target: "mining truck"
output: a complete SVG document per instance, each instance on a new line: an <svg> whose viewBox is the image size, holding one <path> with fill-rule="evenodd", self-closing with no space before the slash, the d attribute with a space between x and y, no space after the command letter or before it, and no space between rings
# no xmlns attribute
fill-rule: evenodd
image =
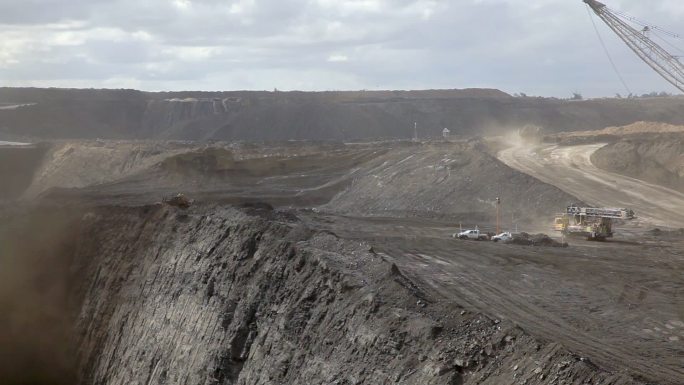
<svg viewBox="0 0 684 385"><path fill-rule="evenodd" d="M557 215L554 221L554 230L562 233L568 236L578 236L585 237L589 240L603 240L613 237L613 223L617 220L630 220L635 218L633 210L622 208L605 208L583 207L572 205L566 208L566 212L561 214Z"/></svg>

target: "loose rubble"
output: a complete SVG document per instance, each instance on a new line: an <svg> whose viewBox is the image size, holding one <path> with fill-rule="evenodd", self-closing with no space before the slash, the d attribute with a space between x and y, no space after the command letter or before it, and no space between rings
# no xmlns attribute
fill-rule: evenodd
<svg viewBox="0 0 684 385"><path fill-rule="evenodd" d="M566 242L561 243L553 239L547 235L541 233L533 235L523 232L513 235L513 239L507 243L526 246L554 247L568 247L568 243Z"/></svg>

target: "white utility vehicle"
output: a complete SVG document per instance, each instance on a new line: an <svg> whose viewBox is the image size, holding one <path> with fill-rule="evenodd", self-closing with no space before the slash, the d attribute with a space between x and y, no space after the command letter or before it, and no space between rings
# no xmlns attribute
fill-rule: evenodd
<svg viewBox="0 0 684 385"><path fill-rule="evenodd" d="M513 237L511 233L509 232L503 232L491 238L492 241L495 242L501 241L503 242L507 242L513 239Z"/></svg>
<svg viewBox="0 0 684 385"><path fill-rule="evenodd" d="M482 240L487 240L488 236L486 234L479 232L481 231L477 229L475 230L466 230L459 233L454 233L453 237L461 239Z"/></svg>

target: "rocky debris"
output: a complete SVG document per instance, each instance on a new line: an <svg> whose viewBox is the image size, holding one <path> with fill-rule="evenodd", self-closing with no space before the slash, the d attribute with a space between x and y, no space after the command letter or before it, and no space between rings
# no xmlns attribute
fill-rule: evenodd
<svg viewBox="0 0 684 385"><path fill-rule="evenodd" d="M182 221L169 206L160 205L135 208L113 207L97 209L87 216L87 226L69 226L78 233L64 241L63 251L68 258L69 300L76 307L76 346L80 383L203 384L373 384L392 382L406 384L563 384L628 385L639 383L619 374L605 372L573 356L560 345L539 341L506 320L493 320L481 314L473 314L456 305L431 294L425 283L408 278L401 270L369 250L368 245L340 239L329 233L304 234L295 223L276 222L232 208L191 206Z"/></svg>
<svg viewBox="0 0 684 385"><path fill-rule="evenodd" d="M547 235L542 233L532 235L525 232L522 232L517 234L513 234L513 239L506 243L527 246L554 247L568 247L568 242L562 243L557 241L553 239Z"/></svg>

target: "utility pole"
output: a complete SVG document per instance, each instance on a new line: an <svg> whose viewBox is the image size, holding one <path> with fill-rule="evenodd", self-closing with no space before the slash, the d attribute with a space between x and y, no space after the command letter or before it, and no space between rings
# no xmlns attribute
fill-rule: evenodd
<svg viewBox="0 0 684 385"><path fill-rule="evenodd" d="M496 199L496 234L498 235L500 232L500 199L498 196Z"/></svg>
<svg viewBox="0 0 684 385"><path fill-rule="evenodd" d="M513 212L511 215L511 223L514 224L515 224L515 232L513 233L518 233L518 224L516 219L515 218Z"/></svg>
<svg viewBox="0 0 684 385"><path fill-rule="evenodd" d="M417 122L414 122L414 136L413 141L416 142L418 141L418 135L417 126Z"/></svg>

